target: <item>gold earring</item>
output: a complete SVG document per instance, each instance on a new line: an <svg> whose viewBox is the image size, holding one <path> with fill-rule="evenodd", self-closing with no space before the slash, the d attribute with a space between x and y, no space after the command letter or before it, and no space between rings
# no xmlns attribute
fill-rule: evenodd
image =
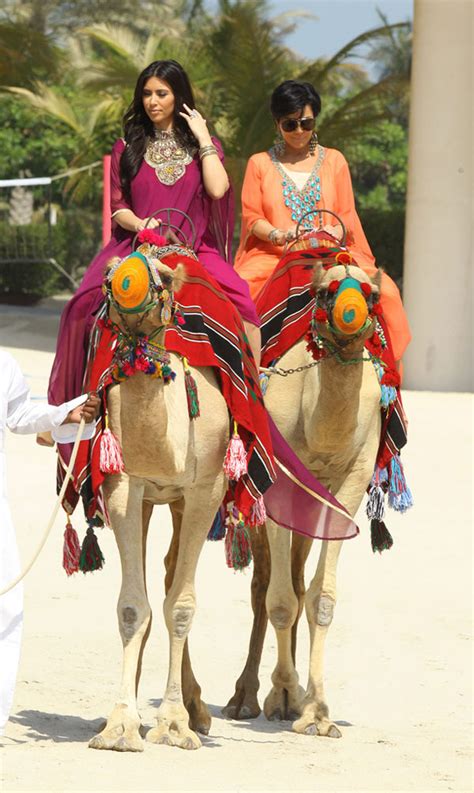
<svg viewBox="0 0 474 793"><path fill-rule="evenodd" d="M311 155L313 155L318 145L318 136L316 130L314 130L311 136L310 142L309 145L309 151Z"/></svg>

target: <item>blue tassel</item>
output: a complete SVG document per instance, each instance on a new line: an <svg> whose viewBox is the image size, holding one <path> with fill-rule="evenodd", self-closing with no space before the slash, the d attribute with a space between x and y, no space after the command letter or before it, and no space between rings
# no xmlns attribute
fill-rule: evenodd
<svg viewBox="0 0 474 793"><path fill-rule="evenodd" d="M222 509L220 508L217 512L210 530L207 536L207 540L212 541L219 541L225 538L226 529L222 514Z"/></svg>
<svg viewBox="0 0 474 793"><path fill-rule="evenodd" d="M397 389L393 386L389 386L381 384L381 393L380 404L384 409L388 409L397 399Z"/></svg>
<svg viewBox="0 0 474 793"><path fill-rule="evenodd" d="M389 464L390 470L389 484L388 501L390 507L398 511L403 513L413 506L413 500L411 492L407 485L400 458L397 454L391 460Z"/></svg>

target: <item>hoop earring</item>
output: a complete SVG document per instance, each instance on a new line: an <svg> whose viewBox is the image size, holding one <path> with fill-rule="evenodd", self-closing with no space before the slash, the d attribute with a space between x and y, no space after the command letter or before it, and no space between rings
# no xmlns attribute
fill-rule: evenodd
<svg viewBox="0 0 474 793"><path fill-rule="evenodd" d="M318 136L316 130L314 130L311 136L310 142L309 145L309 151L312 156L315 152L318 145Z"/></svg>
<svg viewBox="0 0 474 793"><path fill-rule="evenodd" d="M283 138L279 130L277 129L274 140L274 150L276 155L279 156L284 153L285 145Z"/></svg>

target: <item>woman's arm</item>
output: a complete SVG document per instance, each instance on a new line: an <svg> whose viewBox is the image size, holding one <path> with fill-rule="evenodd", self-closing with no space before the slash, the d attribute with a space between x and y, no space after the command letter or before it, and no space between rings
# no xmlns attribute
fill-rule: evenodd
<svg viewBox="0 0 474 793"><path fill-rule="evenodd" d="M222 153L214 143L207 128L207 122L197 110L189 108L187 105L184 105L184 111L179 113L187 122L191 131L198 141L199 145L199 155L201 159L204 189L211 199L219 199L223 197L228 190L230 185L229 179L221 158Z"/></svg>
<svg viewBox="0 0 474 793"><path fill-rule="evenodd" d="M243 224L247 230L247 235L252 234L263 241L268 242L276 246L282 246L289 240L293 238L295 227L283 229L276 228L265 216L263 205L262 180L260 171L255 161L252 157L248 163L242 188L242 212Z"/></svg>
<svg viewBox="0 0 474 793"><path fill-rule="evenodd" d="M126 145L123 140L119 140L115 144L112 151L110 176L111 184L111 201L112 219L121 227L128 231L137 232L145 228L155 228L162 222L155 219L140 218L134 213L130 203L123 193L120 177L120 160Z"/></svg>

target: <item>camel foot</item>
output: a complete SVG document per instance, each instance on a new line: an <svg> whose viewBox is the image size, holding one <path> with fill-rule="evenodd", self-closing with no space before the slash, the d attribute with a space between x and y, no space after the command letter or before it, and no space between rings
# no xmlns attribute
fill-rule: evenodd
<svg viewBox="0 0 474 793"><path fill-rule="evenodd" d="M148 732L146 736L147 741L155 743L173 746L188 750L197 749L201 747L201 742L198 736L189 726L189 715L183 704L169 703L163 702L160 706L157 713L157 726Z"/></svg>
<svg viewBox="0 0 474 793"><path fill-rule="evenodd" d="M242 720L255 719L260 715L261 711L257 696L257 686L252 690L244 685L240 686L237 684L235 693L231 698L225 707L221 710L223 717L229 719Z"/></svg>
<svg viewBox="0 0 474 793"><path fill-rule="evenodd" d="M208 706L199 698L191 700L185 707L189 715L189 725L191 730L204 735L208 735L212 721Z"/></svg>
<svg viewBox="0 0 474 793"><path fill-rule="evenodd" d="M264 705L264 711L265 717L269 720L288 720L293 721L301 715L302 702L305 694L304 690L301 686L297 685L285 688L279 685L274 685L265 700Z"/></svg>
<svg viewBox="0 0 474 793"><path fill-rule="evenodd" d="M312 707L304 712L302 716L298 720L293 723L293 730L298 733L312 736L316 735L333 738L341 738L342 734L338 727L327 717L319 717L314 713L318 708Z"/></svg>
<svg viewBox="0 0 474 793"><path fill-rule="evenodd" d="M126 712L126 706L118 706L114 711L102 731L93 737L89 742L89 748L105 750L111 750L125 752L142 752L144 749L143 741L140 735L140 721L138 715L132 716Z"/></svg>

